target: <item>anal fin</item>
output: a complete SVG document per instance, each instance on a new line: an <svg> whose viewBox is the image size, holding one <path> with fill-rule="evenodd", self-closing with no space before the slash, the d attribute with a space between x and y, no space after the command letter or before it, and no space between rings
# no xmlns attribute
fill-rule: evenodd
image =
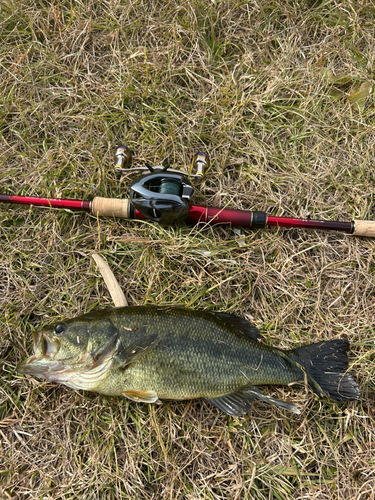
<svg viewBox="0 0 375 500"><path fill-rule="evenodd" d="M293 403L280 400L264 394L257 388L252 386L252 390L254 394L254 399L258 399L262 401L267 403L272 404L287 411L291 412L295 414L300 414L301 412L300 407L297 405Z"/></svg>
<svg viewBox="0 0 375 500"><path fill-rule="evenodd" d="M255 398L251 394L247 394L247 392L242 388L235 392L215 398L210 399L206 398L208 402L228 415L235 416L240 416L246 414L250 409L252 402Z"/></svg>
<svg viewBox="0 0 375 500"><path fill-rule="evenodd" d="M246 414L250 409L253 400L258 399L270 404L273 404L288 411L298 414L300 413L299 407L293 403L291 403L276 399L270 396L265 395L256 387L250 384L248 384L232 393L221 396L217 398L211 398L213 399L206 398L207 401L217 408L221 410L225 413L232 416L240 416Z"/></svg>

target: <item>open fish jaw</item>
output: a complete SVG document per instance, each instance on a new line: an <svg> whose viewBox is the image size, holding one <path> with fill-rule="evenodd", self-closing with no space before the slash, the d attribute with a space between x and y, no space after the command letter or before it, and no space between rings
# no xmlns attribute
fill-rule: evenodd
<svg viewBox="0 0 375 500"><path fill-rule="evenodd" d="M108 356L99 363L90 356L86 351L79 360L74 362L71 358L61 359L54 359L59 351L59 341L43 332L34 333L34 354L18 365L17 370L23 374L42 378L49 381L64 384L73 389L88 390L94 390L103 380L108 374L111 368L113 361L113 356Z"/></svg>

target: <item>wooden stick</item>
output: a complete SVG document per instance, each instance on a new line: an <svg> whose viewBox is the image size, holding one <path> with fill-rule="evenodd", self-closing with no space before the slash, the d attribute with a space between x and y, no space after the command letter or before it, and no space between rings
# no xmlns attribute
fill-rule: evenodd
<svg viewBox="0 0 375 500"><path fill-rule="evenodd" d="M116 307L121 307L128 306L127 300L118 282L110 268L106 260L99 255L94 253L92 257L97 265L99 270L101 273L115 306Z"/></svg>

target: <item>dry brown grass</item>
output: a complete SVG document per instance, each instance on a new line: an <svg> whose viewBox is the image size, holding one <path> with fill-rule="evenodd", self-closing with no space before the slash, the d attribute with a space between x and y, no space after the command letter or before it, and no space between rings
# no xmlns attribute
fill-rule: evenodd
<svg viewBox="0 0 375 500"><path fill-rule="evenodd" d="M231 228L161 228L151 224L96 219L84 214L4 205L0 207L0 360L0 496L9 499L235 499L345 499L368 500L375 498L374 361L375 278L374 241L328 232L281 230L244 231L247 245L241 248ZM0 168L1 192L91 199L94 195L127 196L127 179L117 180L112 169L112 155L118 143L125 143L136 152L136 163L187 165L189 154L205 147L212 159L212 167L196 200L214 205L263 210L278 215L346 220L353 218L374 219L374 105L372 91L359 105L352 97L362 84L373 83L375 6L372 1L191 1L102 1L88 2L4 0L0 3ZM234 312L257 323L270 343L287 348L323 339L346 338L352 341L351 364L362 389L361 401L344 405L321 400L299 388L268 388L269 392L303 405L303 414L291 416L258 402L246 418L229 418L202 401L165 404L159 407L83 393L19 376L14 367L31 349L31 329L60 318L110 304L110 297L89 257L94 250L106 257L132 304L155 303Z"/></svg>

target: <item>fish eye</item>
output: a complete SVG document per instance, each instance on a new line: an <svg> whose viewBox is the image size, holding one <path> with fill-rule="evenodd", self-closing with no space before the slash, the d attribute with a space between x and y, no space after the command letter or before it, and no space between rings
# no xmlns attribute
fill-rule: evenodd
<svg viewBox="0 0 375 500"><path fill-rule="evenodd" d="M60 323L56 325L54 331L55 334L60 334L64 332L66 328L66 324L64 323Z"/></svg>

